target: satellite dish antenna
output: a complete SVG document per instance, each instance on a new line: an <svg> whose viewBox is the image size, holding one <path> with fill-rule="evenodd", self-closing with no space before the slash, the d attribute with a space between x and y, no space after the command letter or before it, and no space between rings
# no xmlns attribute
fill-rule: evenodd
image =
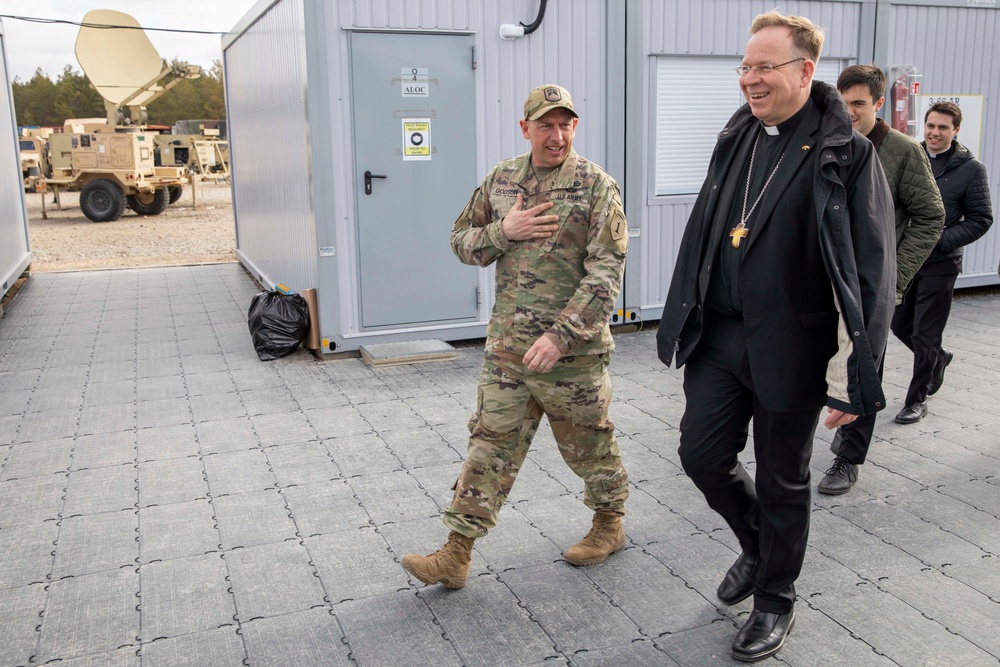
<svg viewBox="0 0 1000 667"><path fill-rule="evenodd" d="M110 127L118 126L119 108L129 106L132 124L144 124L145 106L185 78L197 78L201 71L199 67L183 63L173 66L163 60L137 21L128 14L112 10L92 10L85 15L76 41L75 50L78 62L91 83L104 98ZM108 28L88 27L92 25L110 25L123 27ZM168 84L161 83L166 78Z"/></svg>

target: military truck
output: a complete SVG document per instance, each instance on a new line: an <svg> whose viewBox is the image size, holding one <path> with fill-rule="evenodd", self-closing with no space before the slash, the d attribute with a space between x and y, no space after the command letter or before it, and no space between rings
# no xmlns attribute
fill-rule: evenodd
<svg viewBox="0 0 1000 667"><path fill-rule="evenodd" d="M146 130L146 106L182 81L201 76L201 67L178 63L169 63L160 57L137 21L127 14L110 10L92 10L85 15L76 42L77 59L88 78L104 99L107 119L81 119L65 121L68 132L53 136L51 147L52 175L45 182L54 188L80 188L80 208L87 218L95 222L116 221L128 207L142 215L158 215L179 196L185 180L185 167L155 165L154 134Z"/></svg>
<svg viewBox="0 0 1000 667"><path fill-rule="evenodd" d="M19 141L19 147L21 167L24 189L29 192L37 192L40 183L48 173L48 144L43 136L20 136Z"/></svg>
<svg viewBox="0 0 1000 667"><path fill-rule="evenodd" d="M186 166L192 177L197 177L200 181L211 180L219 181L229 179L229 160L228 141L220 140L217 135L218 130L204 128L201 134L164 134L153 137L156 148L156 164L164 166Z"/></svg>
<svg viewBox="0 0 1000 667"><path fill-rule="evenodd" d="M160 215L170 202L171 189L180 190L187 181L182 167L155 167L153 158L154 146L153 135L142 132L55 133L50 139L52 175L46 182L50 186L67 189L80 189L80 207L86 217L93 222L114 221L121 217L127 207L141 215Z"/></svg>

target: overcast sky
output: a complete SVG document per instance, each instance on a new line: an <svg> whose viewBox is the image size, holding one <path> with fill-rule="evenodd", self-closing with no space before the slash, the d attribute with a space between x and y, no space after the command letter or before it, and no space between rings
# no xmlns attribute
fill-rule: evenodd
<svg viewBox="0 0 1000 667"><path fill-rule="evenodd" d="M7 16L23 16L79 22L92 9L108 9L130 14L144 27L227 32L256 4L257 0L0 0L0 14ZM65 24L42 24L7 18L2 18L11 81L18 76L22 82L30 79L39 66L54 82L67 64L80 73L74 49L79 27ZM147 35L161 57L171 61L175 58L207 68L216 60L221 59L221 36L148 31Z"/></svg>

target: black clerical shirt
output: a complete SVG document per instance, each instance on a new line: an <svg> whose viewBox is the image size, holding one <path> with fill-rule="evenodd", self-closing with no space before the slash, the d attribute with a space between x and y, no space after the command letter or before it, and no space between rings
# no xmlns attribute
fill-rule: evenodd
<svg viewBox="0 0 1000 667"><path fill-rule="evenodd" d="M744 224L752 236L761 204L754 206L771 174L775 169L793 133L813 103L811 97L796 114L773 128L765 128L762 122L757 123L758 129L749 131L741 147L747 156L746 161L738 168L735 164L728 178L738 177L738 185L728 215L728 223L723 225L717 253L710 279L706 305L717 312L732 316L741 316L743 312L742 293L740 284L742 259L746 251L748 236L741 238L738 247L734 247L732 234L744 215L744 202L748 218ZM753 142L757 143L748 192L746 187ZM768 188L778 187L772 178Z"/></svg>

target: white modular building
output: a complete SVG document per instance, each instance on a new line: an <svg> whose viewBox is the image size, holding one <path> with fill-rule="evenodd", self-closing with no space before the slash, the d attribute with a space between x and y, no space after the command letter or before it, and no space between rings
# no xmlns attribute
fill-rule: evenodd
<svg viewBox="0 0 1000 667"><path fill-rule="evenodd" d="M3 84L3 91L0 96L5 105L0 110L0 297L4 296L13 286L15 282L29 266L31 259L26 208L20 164L17 126L13 102L6 48L6 33L0 20L0 80Z"/></svg>
<svg viewBox="0 0 1000 667"><path fill-rule="evenodd" d="M456 340L483 336L493 303L493 271L459 264L448 244L450 227L487 171L501 159L529 151L518 125L527 91L542 83L558 83L570 90L581 118L574 145L578 153L603 166L622 186L631 244L616 324L659 318L680 239L719 131L743 101L734 67L739 64L753 17L773 6L752 0L261 0L223 40L238 260L265 285L317 290L322 352L355 350L366 344L426 339ZM896 64L922 74L902 82L911 131L919 131L919 107L944 96L976 111L958 137L977 135L975 151L990 169L995 208L1000 191L996 101L1000 90L1000 49L992 37L1000 32L996 2L965 0L801 0L782 4L782 12L807 16L828 31L817 77L833 83L843 66L873 62L888 70ZM960 286L996 283L1000 236L996 228L969 249Z"/></svg>

